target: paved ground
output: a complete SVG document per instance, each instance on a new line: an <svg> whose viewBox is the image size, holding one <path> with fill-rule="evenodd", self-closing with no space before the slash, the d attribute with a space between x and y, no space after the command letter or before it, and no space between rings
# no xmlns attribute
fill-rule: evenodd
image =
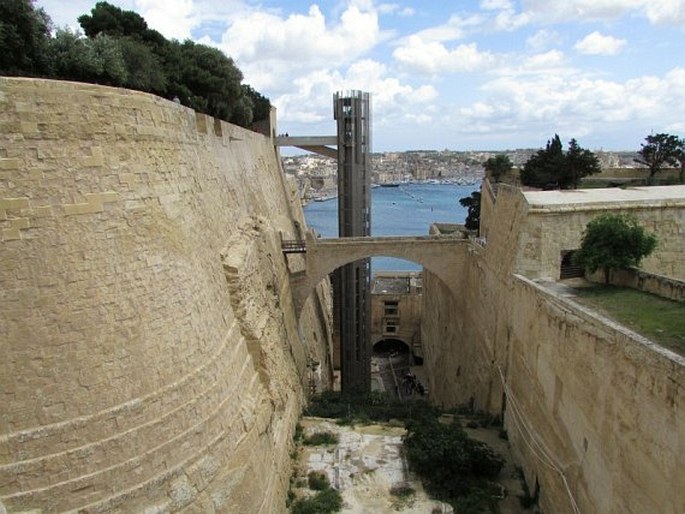
<svg viewBox="0 0 685 514"><path fill-rule="evenodd" d="M451 506L429 498L424 491L420 481L408 471L407 465L400 451L405 430L401 427L382 424L353 427L336 425L334 421L318 418L303 418L301 423L307 435L321 431L328 431L338 434L340 442L337 446L303 447L299 450L296 469L301 482L305 482L308 471L319 470L326 472L332 485L341 492L344 503L343 514L393 513L420 514L445 514L453 512ZM414 376L413 383L425 383L422 366L413 366L409 353L388 352L372 356L372 387L376 390L383 391L393 398L421 398L416 388L408 387L408 380L404 378L408 373ZM465 429L470 437L485 442L506 459L498 481L505 489L505 498L500 504L501 514L522 514L531 512L523 509L518 498L523 492L507 441L499 437L499 430L495 428ZM390 493L392 487L405 484L417 492L405 502ZM307 494L306 486L298 489L298 494Z"/></svg>
<svg viewBox="0 0 685 514"><path fill-rule="evenodd" d="M320 470L326 472L332 485L341 493L344 503L342 512L346 514L393 513L418 514L447 514L453 512L451 506L429 498L424 491L420 482L408 472L406 463L400 452L405 428L386 425L373 425L353 427L337 425L331 421L318 418L303 418L301 423L307 435L320 431L328 431L338 434L340 443L336 446L302 447L298 456L299 477L305 478L310 470ZM391 494L391 488L402 485L410 487L416 491L410 498L403 500Z"/></svg>
<svg viewBox="0 0 685 514"><path fill-rule="evenodd" d="M451 506L429 498L424 491L420 481L408 471L407 465L400 451L405 430L401 427L382 424L352 427L336 425L332 420L307 417L301 421L306 435L326 431L338 434L339 442L337 446L304 446L299 450L297 464L298 475L303 483L310 470L325 471L333 487L342 493L344 504L342 512L347 514L390 513L423 514L445 514L453 512ZM497 428L467 429L470 437L483 441L504 457L506 462L498 481L505 489L505 497L500 504L500 514L518 514L531 513L522 508L518 496L523 494L520 480L517 476L507 441L499 437ZM409 486L417 492L407 500L403 501L391 494L391 488L400 485ZM306 493L306 487L301 487L299 494Z"/></svg>

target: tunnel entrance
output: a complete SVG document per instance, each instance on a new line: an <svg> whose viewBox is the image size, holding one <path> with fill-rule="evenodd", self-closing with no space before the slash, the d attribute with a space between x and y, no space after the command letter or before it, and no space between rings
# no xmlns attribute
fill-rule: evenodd
<svg viewBox="0 0 685 514"><path fill-rule="evenodd" d="M390 338L386 338L381 340L373 345L373 352L381 354L392 353L402 354L405 353L409 353L409 346L401 340L397 339Z"/></svg>

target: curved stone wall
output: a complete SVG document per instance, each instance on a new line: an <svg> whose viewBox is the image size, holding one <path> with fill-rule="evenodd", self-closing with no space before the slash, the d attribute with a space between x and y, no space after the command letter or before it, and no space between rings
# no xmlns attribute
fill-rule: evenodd
<svg viewBox="0 0 685 514"><path fill-rule="evenodd" d="M148 94L92 85L40 80L0 78L0 285L3 301L0 330L3 360L0 376L0 500L9 511L41 509L47 512L80 509L87 511L175 511L191 505L210 512L277 512L283 510L289 472L288 446L302 403L307 361L325 362L329 327L316 315L306 315L308 339L299 338L284 261L279 237L294 238L302 216L291 201L271 140Z"/></svg>

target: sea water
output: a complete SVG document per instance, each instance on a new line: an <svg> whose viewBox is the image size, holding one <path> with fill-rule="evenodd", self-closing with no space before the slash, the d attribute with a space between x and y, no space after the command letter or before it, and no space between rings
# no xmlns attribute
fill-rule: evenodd
<svg viewBox="0 0 685 514"><path fill-rule="evenodd" d="M468 210L460 205L459 200L480 189L480 185L426 184L402 184L397 187L376 187L372 189L371 200L371 236L403 235L410 236L428 234L431 223L464 223ZM310 202L304 209L307 225L323 237L338 237L338 206L337 197L326 201ZM372 262L372 271L419 271L422 267L414 262L388 257L373 257Z"/></svg>

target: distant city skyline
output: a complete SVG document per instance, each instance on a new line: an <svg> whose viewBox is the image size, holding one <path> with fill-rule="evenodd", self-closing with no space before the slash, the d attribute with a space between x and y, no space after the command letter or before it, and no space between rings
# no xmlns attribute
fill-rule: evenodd
<svg viewBox="0 0 685 514"><path fill-rule="evenodd" d="M373 152L417 150L499 150L542 147L557 132L564 143L575 137L581 146L594 150L637 150L648 133L668 132L685 137L685 0L490 0L454 2L350 0L346 1L200 0L110 0L113 5L140 13L150 26L168 38L189 39L219 48L234 60L243 73L245 82L268 97L278 109L279 132L295 135L334 135L332 96L338 90L359 89L372 93ZM37 0L58 27L78 28L77 16L91 11L97 1Z"/></svg>

